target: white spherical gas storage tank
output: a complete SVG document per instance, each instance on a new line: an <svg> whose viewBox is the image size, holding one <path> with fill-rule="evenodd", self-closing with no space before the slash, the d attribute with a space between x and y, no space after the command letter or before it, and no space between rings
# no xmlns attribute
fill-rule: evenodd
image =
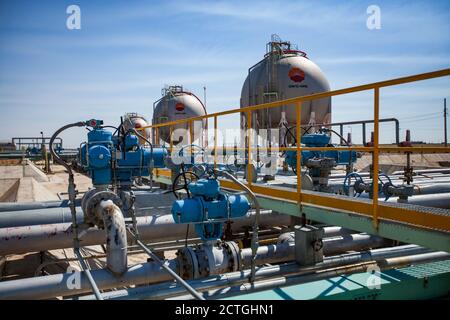
<svg viewBox="0 0 450 320"><path fill-rule="evenodd" d="M249 69L249 73L244 83L241 93L241 107L260 104L323 92L330 91L330 86L323 72L315 63L308 59L306 53L292 48L291 43L282 41L277 37L272 36L272 41L267 44L267 51L264 59ZM253 119L260 128L281 128L283 124L291 126L296 124L296 107L294 103L289 105L258 111ZM301 125L331 123L331 98L324 98L302 103Z"/></svg>
<svg viewBox="0 0 450 320"><path fill-rule="evenodd" d="M184 90L182 86L170 86L162 89L162 98L154 102L153 111L153 116L152 123L157 124L206 115L207 114L205 106L197 96L191 92ZM189 132L189 125L187 122L175 125L171 128L173 133L172 138L175 145L179 143L188 144L188 141L176 134L177 129L183 129ZM198 139L202 142L202 137L206 122L206 120L202 121L197 121L194 125L194 141ZM160 127L157 133L154 133L154 137L156 136L163 141L170 144L170 131L168 127ZM199 131L198 126L199 122L201 127Z"/></svg>

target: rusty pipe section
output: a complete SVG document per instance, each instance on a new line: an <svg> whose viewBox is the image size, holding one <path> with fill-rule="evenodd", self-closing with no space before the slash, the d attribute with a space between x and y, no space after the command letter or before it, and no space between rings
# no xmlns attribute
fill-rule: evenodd
<svg viewBox="0 0 450 320"><path fill-rule="evenodd" d="M43 251L73 247L71 223L56 223L58 224L38 225L8 228L0 228L0 256L11 254L18 254L22 253ZM137 217L137 226L141 240L148 243L155 242L179 240L184 243L184 239L186 235L187 224L176 224L171 214L156 215L141 217ZM93 227L94 228L81 229L79 234L80 246L86 246L105 244L105 234L103 230ZM261 210L259 225L263 228L290 224L290 216L273 213L271 211ZM244 232L252 225L255 217L255 212L249 212L245 217L232 220L231 226L233 233ZM193 238L197 237L194 228L189 229L188 237Z"/></svg>
<svg viewBox="0 0 450 320"><path fill-rule="evenodd" d="M114 204L112 200L100 201L96 209L98 215L103 217L104 224L106 235L106 259L107 269L116 275L122 275L127 269L127 236L125 222L122 212L119 207Z"/></svg>

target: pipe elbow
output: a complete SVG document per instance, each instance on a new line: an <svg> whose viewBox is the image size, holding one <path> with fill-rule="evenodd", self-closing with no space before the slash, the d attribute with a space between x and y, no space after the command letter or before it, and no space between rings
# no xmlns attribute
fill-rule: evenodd
<svg viewBox="0 0 450 320"><path fill-rule="evenodd" d="M112 200L104 200L99 203L98 208L103 218L106 235L106 243L107 267L114 275L120 275L127 271L127 238L125 222L122 212L118 206L114 204Z"/></svg>

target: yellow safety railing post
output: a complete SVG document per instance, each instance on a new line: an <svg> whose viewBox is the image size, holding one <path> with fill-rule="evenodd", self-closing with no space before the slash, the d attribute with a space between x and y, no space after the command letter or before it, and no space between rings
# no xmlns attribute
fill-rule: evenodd
<svg viewBox="0 0 450 320"><path fill-rule="evenodd" d="M379 87L375 87L374 90L374 131L373 152L372 163L373 171L373 175L372 179L373 183L373 226L378 230L378 195L379 187L378 189L379 165Z"/></svg>
<svg viewBox="0 0 450 320"><path fill-rule="evenodd" d="M214 116L214 151L214 167L216 170L217 166L217 143L218 125L218 121L217 116Z"/></svg>
<svg viewBox="0 0 450 320"><path fill-rule="evenodd" d="M192 120L190 121L189 122L189 132L190 152L190 159L194 161L195 163L195 160L193 156L193 151L194 135L193 130L194 132L193 124L193 120ZM193 162L192 164L194 164Z"/></svg>
<svg viewBox="0 0 450 320"><path fill-rule="evenodd" d="M297 102L296 107L296 141L297 139L296 147L296 159L297 181L297 188L298 200L298 204L301 205L301 195L302 197L301 190L302 186L301 175L301 110L302 104L301 102Z"/></svg>
<svg viewBox="0 0 450 320"><path fill-rule="evenodd" d="M248 154L247 159L247 179L249 188L251 188L252 184L252 156L251 151L252 153L251 145L252 141L251 137L252 133L252 121L251 117L252 115L251 110L250 110L246 112L247 116L247 150Z"/></svg>
<svg viewBox="0 0 450 320"><path fill-rule="evenodd" d="M173 125L169 126L169 135L170 149L170 153L172 153L173 147L173 141L172 137L173 133L173 126L171 126Z"/></svg>

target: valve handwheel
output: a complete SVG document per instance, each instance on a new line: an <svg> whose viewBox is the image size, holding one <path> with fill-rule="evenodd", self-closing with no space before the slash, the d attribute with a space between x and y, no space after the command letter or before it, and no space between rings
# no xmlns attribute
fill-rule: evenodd
<svg viewBox="0 0 450 320"><path fill-rule="evenodd" d="M343 187L344 193L348 196L350 196L350 189L352 186L353 193L351 196L355 197L359 197L361 193L356 190L358 185L363 182L363 180L361 176L357 173L356 172L352 172L346 176L343 183ZM353 177L355 180L353 184L351 183Z"/></svg>
<svg viewBox="0 0 450 320"><path fill-rule="evenodd" d="M181 190L185 190L188 198L190 197L190 193L188 187L189 183L193 182L194 181L199 180L199 176L195 173L191 171L185 171L184 168L183 164L181 168L182 172L181 173L177 175L173 182L172 187L172 191L176 199L180 199L180 195L176 192Z"/></svg>
<svg viewBox="0 0 450 320"><path fill-rule="evenodd" d="M381 184L380 192L382 192L385 196L385 201L387 201L391 196L390 192L389 191L389 187L395 187L390 178L390 177L385 174L380 172L378 176L378 179ZM381 178L381 177L385 177L386 179L384 182Z"/></svg>

